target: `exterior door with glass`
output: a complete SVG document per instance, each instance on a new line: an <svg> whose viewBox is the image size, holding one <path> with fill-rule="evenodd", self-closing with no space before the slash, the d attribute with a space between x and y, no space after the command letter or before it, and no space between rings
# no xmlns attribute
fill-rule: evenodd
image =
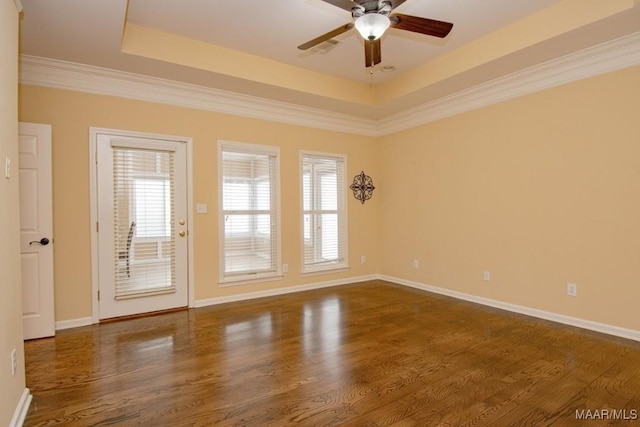
<svg viewBox="0 0 640 427"><path fill-rule="evenodd" d="M99 306L99 319L105 319L188 306L188 279L187 186L187 164L186 145L184 141L119 134L115 131L99 131L94 134L96 146L97 211Z"/></svg>

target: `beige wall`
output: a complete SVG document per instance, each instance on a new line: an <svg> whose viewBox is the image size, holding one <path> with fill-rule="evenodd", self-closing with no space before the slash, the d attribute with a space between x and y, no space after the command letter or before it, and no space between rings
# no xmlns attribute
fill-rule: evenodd
<svg viewBox="0 0 640 427"><path fill-rule="evenodd" d="M195 215L195 268L196 300L377 273L505 302L640 331L635 305L640 293L635 281L640 275L640 200L638 196L640 167L640 122L635 118L640 110L640 69L632 68L537 93L377 139L356 136L132 100L35 87L21 88L20 120L53 124L54 192L54 231L56 239L56 320L75 319L91 315L88 128L92 126L188 136L194 139L194 203L208 203L208 215ZM265 284L218 288L217 183L217 139L280 146L282 159L283 223L283 261L291 267L284 280ZM300 277L298 153L302 149L348 154L349 178L362 170L372 175L377 188L374 198L363 206L349 196L350 272L310 277ZM566 296L567 282L578 283L578 298ZM491 282L481 280L484 270L491 271ZM412 259L420 260L420 269L412 269ZM359 264L360 255L367 255L368 264Z"/></svg>
<svg viewBox="0 0 640 427"><path fill-rule="evenodd" d="M563 86L449 118L380 139L381 273L391 276L474 295L622 327L640 330L637 302L640 298L640 122L640 68L636 67ZM566 295L567 282L578 284L578 296L574 299ZM485 269L491 272L491 282L482 281ZM420 269L412 269L412 259L420 259Z"/></svg>
<svg viewBox="0 0 640 427"><path fill-rule="evenodd" d="M369 138L177 107L69 91L23 86L20 90L20 120L52 124L55 258L55 295L56 320L60 321L91 316L90 230L89 217L89 127L99 127L193 137L193 155L194 203L208 203L209 213L205 215L194 215L195 298L203 299L373 274L378 272L378 220L379 200L375 197L363 206L349 195L348 199L349 229L349 254L351 269L347 272L307 277L300 277L300 225L299 150L306 150L347 154L348 178L364 170L374 178L378 177L376 143ZM282 261L290 266L284 280L258 285L248 285L219 288L218 282L217 145L218 139L279 146L281 159L282 217ZM368 263L360 264L360 255L367 255Z"/></svg>
<svg viewBox="0 0 640 427"><path fill-rule="evenodd" d="M0 186L0 288L2 295L0 302L0 425L5 426L9 424L25 387L22 315L21 278L19 240L19 207L17 169L18 162L17 123L18 15L14 0L0 0L0 161L1 167ZM11 375L10 355L14 347L17 351L18 359L18 369L15 375ZM11 179L5 179L4 168L6 156L11 159L14 172Z"/></svg>

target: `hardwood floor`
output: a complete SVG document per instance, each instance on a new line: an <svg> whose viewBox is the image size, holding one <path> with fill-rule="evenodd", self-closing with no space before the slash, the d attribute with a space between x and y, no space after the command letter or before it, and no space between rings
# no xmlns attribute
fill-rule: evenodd
<svg viewBox="0 0 640 427"><path fill-rule="evenodd" d="M54 338L25 342L27 383L34 397L24 426L53 425L101 426L110 425L334 426L338 425L377 426L635 425L640 407L640 344L468 303L379 281L375 281L136 319L62 331Z"/></svg>

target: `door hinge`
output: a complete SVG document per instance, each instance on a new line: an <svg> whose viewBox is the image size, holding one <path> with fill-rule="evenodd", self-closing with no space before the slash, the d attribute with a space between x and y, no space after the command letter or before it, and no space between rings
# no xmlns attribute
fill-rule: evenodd
<svg viewBox="0 0 640 427"><path fill-rule="evenodd" d="M95 163L98 164L98 154L96 150L95 155Z"/></svg>
<svg viewBox="0 0 640 427"><path fill-rule="evenodd" d="M96 222L96 232L99 232L99 222Z"/></svg>
<svg viewBox="0 0 640 427"><path fill-rule="evenodd" d="M98 290L97 294L97 298L99 302L100 300L100 290Z"/></svg>

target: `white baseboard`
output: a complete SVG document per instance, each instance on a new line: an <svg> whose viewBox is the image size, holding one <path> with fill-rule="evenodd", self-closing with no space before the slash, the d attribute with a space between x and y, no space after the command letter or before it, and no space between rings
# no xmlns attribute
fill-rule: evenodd
<svg viewBox="0 0 640 427"><path fill-rule="evenodd" d="M232 302L242 301L260 298L287 294L311 290L343 285L379 279L379 275L370 275L368 276L362 276L307 284L264 291L251 292L247 293L227 296L196 300L195 305L196 308L220 304Z"/></svg>
<svg viewBox="0 0 640 427"><path fill-rule="evenodd" d="M93 317L84 317L86 318L81 318L58 321L55 322L55 330L61 330L79 327L83 326L87 326L93 324Z"/></svg>
<svg viewBox="0 0 640 427"><path fill-rule="evenodd" d="M265 291L252 292L243 294L197 300L194 303L193 308L215 305L230 302L240 301L304 291L361 282L378 279L379 275L369 275L322 282L282 288ZM91 325L95 323L92 317L55 321L55 330L61 330Z"/></svg>
<svg viewBox="0 0 640 427"><path fill-rule="evenodd" d="M9 427L21 427L23 424L25 419L28 412L29 407L32 400L32 396L29 389L25 388L12 417Z"/></svg>
<svg viewBox="0 0 640 427"><path fill-rule="evenodd" d="M624 338L636 341L640 341L640 331L610 325L541 310L477 296L421 283L397 278L380 274L379 279L398 284L475 303L500 309L521 314L568 325Z"/></svg>
<svg viewBox="0 0 640 427"><path fill-rule="evenodd" d="M486 298L412 281L385 275L373 274L374 275L363 276L313 283L270 290L197 300L193 307L197 308L227 303L300 292L373 280L381 280L426 291L508 311L568 325L640 342L640 331L620 327L569 316L505 302ZM93 321L92 317L56 321L56 330L60 330L91 325Z"/></svg>

